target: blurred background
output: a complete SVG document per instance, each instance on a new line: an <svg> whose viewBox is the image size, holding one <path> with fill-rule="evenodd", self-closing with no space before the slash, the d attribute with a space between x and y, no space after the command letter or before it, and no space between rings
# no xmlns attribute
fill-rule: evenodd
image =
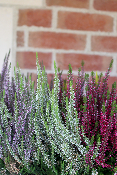
<svg viewBox="0 0 117 175"><path fill-rule="evenodd" d="M93 71L99 74L102 72L104 76L106 72L112 59L114 60L110 75L109 82L108 80L110 90L112 86L112 83L117 82L117 0L0 0L0 71L2 71L3 61L5 56L11 48L11 52L9 62L11 62L11 76L13 76L14 65L16 67L18 61L21 72L27 75L27 73L32 74L32 80L36 82L36 52L38 52L39 62L43 62L45 66L48 76L48 80L50 83L53 73L54 75L54 59L57 65L63 72L63 77L66 77L68 70L68 65L71 64L73 72L74 78L75 80L77 78L78 68L81 67L81 61L84 60L84 71L89 74Z"/></svg>

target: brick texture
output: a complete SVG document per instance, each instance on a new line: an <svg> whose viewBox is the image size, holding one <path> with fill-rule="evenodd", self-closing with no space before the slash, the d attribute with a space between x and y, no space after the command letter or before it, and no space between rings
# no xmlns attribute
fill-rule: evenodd
<svg viewBox="0 0 117 175"><path fill-rule="evenodd" d="M54 74L49 74L51 73L47 74L47 78L49 86L51 89L53 87L51 83L51 82L54 78ZM37 74L36 73L28 73L28 75L30 75L32 74L32 81L36 82L35 83L34 87L36 91L37 85ZM77 76L75 75L73 75L73 86L75 89L75 84L77 80ZM62 74L62 78L63 80L67 80L67 74ZM28 76L28 77L29 77L30 76Z"/></svg>
<svg viewBox="0 0 117 175"><path fill-rule="evenodd" d="M24 45L24 32L22 31L18 31L17 34L17 46L19 47L23 47Z"/></svg>
<svg viewBox="0 0 117 175"><path fill-rule="evenodd" d="M75 88L76 87L77 75L74 75L74 73L72 74L73 80L73 87ZM62 74L62 78L63 80L67 80L68 78L67 74Z"/></svg>
<svg viewBox="0 0 117 175"><path fill-rule="evenodd" d="M117 72L117 56L116 58L116 74Z"/></svg>
<svg viewBox="0 0 117 175"><path fill-rule="evenodd" d="M38 26L47 27L51 27L52 14L51 10L42 10L38 9L40 10L24 9L26 10L19 10L19 13L18 26L24 26L22 25L31 26Z"/></svg>
<svg viewBox="0 0 117 175"><path fill-rule="evenodd" d="M110 75L109 75L107 83L107 85L109 89L110 92L112 89L112 85L114 82L117 82L117 77L110 77ZM101 79L100 88L101 91L102 87L103 79L105 78L105 74L104 73ZM89 82L91 82L91 75L89 78ZM99 75L99 74L98 73L98 75ZM116 89L117 89L117 88L116 87ZM116 83L116 84L117 84L117 83Z"/></svg>
<svg viewBox="0 0 117 175"><path fill-rule="evenodd" d="M109 77L109 80L108 81L109 90L111 90L112 89L112 84L115 82L116 82L116 90L117 90L117 77L114 76L114 77ZM117 91L116 92L117 92Z"/></svg>
<svg viewBox="0 0 117 175"><path fill-rule="evenodd" d="M36 69L36 53L34 52L17 52L16 57L16 64L17 62L19 63L19 67L22 69ZM51 69L52 59L52 54L50 53L45 53L39 52L38 54L39 62L40 64L43 60L43 66L44 64L45 68L50 70Z"/></svg>
<svg viewBox="0 0 117 175"><path fill-rule="evenodd" d="M86 40L86 36L84 35L71 34L63 33L47 32L30 32L29 35L29 45L30 47L43 48L48 48L59 49L63 49L70 50L68 49L79 50L84 50L85 48Z"/></svg>
<svg viewBox="0 0 117 175"><path fill-rule="evenodd" d="M117 77L110 77L109 75L108 83L107 81L110 92L112 89L112 84L115 82L117 82ZM37 85L37 74L33 73L32 74L32 81L36 82L35 83L34 88L36 91ZM47 74L47 76L49 87L51 87L51 81L54 77L54 74ZM73 81L73 87L75 88L76 83L77 79L77 76L75 75L73 75L74 80ZM67 74L62 74L62 78L63 80L67 79ZM104 75L101 79L101 86L100 86L102 89L102 81L104 77ZM89 78L89 82L91 82L91 75ZM28 74L31 75L31 73Z"/></svg>
<svg viewBox="0 0 117 175"><path fill-rule="evenodd" d="M96 51L109 52L117 52L117 37L107 36L92 36L91 43L92 51Z"/></svg>
<svg viewBox="0 0 117 175"><path fill-rule="evenodd" d="M105 15L91 14L85 13L87 14L82 13L70 12L63 11L59 11L58 14L58 28L66 29L77 30L94 31L107 31L105 32L112 31L113 29L113 18L109 16Z"/></svg>
<svg viewBox="0 0 117 175"><path fill-rule="evenodd" d="M31 79L34 83L34 88L36 91L37 85L37 74L35 73L31 73L27 72L28 76L29 79L29 75L31 75ZM28 80L28 82L29 82L29 81Z"/></svg>
<svg viewBox="0 0 117 175"><path fill-rule="evenodd" d="M30 74L31 76L32 74L32 80L35 84L34 83L34 88L36 91L37 85L37 74L35 73L28 73L28 78ZM47 74L47 78L50 89L52 86L51 85L51 81L54 77L54 74Z"/></svg>
<svg viewBox="0 0 117 175"><path fill-rule="evenodd" d="M48 76L49 85L54 74L53 65L53 59L55 59L58 67L64 72L68 71L68 65L71 64L73 71L78 71L78 69L81 65L82 60L84 60L84 71L88 71L90 75L91 71L105 72L107 71L111 61L113 58L114 62L113 65L117 64L117 58L115 58L117 51L117 0L45 0L45 3L40 7L33 8L28 6L26 8L18 5L16 10L18 13L15 22L17 18L17 27L15 24L14 28L15 34L14 38L16 38L16 45L13 41L16 50L14 51L16 56L15 61L16 63L18 61L20 68L24 71L31 69L36 69L36 51L38 51L39 57L39 62L43 62L48 73ZM113 76L109 80L109 90L111 87L113 82L117 80L117 68L113 67L111 71ZM36 74L33 73L33 79L36 80L37 79ZM66 79L67 75L64 73L62 78ZM74 78L75 82L77 78L75 73Z"/></svg>
<svg viewBox="0 0 117 175"><path fill-rule="evenodd" d="M89 0L46 0L46 4L49 6L62 6L67 7L82 8L88 8L89 6Z"/></svg>
<svg viewBox="0 0 117 175"><path fill-rule="evenodd" d="M54 74L47 74L48 83L50 88L53 88L53 84L52 83L54 78Z"/></svg>
<svg viewBox="0 0 117 175"><path fill-rule="evenodd" d="M84 61L84 67L85 71L107 71L108 68L110 64L112 57L105 56L93 55L77 54L73 54L74 53L70 54L57 54L57 59L56 57L57 65L61 70L68 70L68 65L71 64L72 68L72 70L78 70L79 67L81 67L81 63L83 59Z"/></svg>
<svg viewBox="0 0 117 175"><path fill-rule="evenodd" d="M113 11L117 12L117 0L94 0L94 8L97 10L112 11Z"/></svg>

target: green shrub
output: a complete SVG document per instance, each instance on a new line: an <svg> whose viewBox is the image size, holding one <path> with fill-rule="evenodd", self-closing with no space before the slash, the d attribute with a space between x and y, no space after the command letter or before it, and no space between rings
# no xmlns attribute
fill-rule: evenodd
<svg viewBox="0 0 117 175"><path fill-rule="evenodd" d="M81 78L82 82L81 89L76 88L75 92L73 86L72 73L72 69L73 68L69 67L68 78L67 84L61 85L60 73L57 69L55 62L54 64L55 74L53 87L51 91L47 82L47 75L45 71L45 67L43 68L39 65L38 60L38 56L36 56L37 72L37 88L35 92L34 87L34 82L31 81L31 77L27 78L21 75L19 67L16 73L15 68L14 69L14 76L11 83L9 80L9 75L10 65L7 69L8 64L8 60L9 54L5 57L3 69L0 75L0 151L0 158L4 159L9 155L17 163L17 167L21 171L18 173L31 174L48 174L53 175L59 174L63 175L68 174L91 174L93 168L96 169L98 168L96 160L100 161L99 157L102 143L101 142L102 136L98 134L98 138L96 135L87 135L87 131L84 124L79 116L80 112L85 118L86 114L88 101L86 96L83 94L84 80L83 76L79 78ZM112 116L117 113L117 111L114 107L116 103L113 103L112 108L113 113ZM88 83L88 77L86 74L85 78ZM90 99L90 95L87 90L86 92ZM104 110L104 104L100 107ZM77 99L78 93L80 98L81 99ZM96 81L96 86L100 83ZM85 122L89 122L87 117ZM114 95L113 101L115 101L115 97ZM63 121L63 113L65 121ZM93 79L93 73L92 76Z"/></svg>

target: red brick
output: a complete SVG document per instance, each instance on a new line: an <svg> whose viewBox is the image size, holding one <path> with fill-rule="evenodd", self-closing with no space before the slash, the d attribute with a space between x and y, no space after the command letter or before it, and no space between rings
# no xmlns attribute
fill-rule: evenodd
<svg viewBox="0 0 117 175"><path fill-rule="evenodd" d="M72 74L73 78L73 88L77 87L76 86L77 77L79 76ZM62 74L62 78L63 80L67 80L68 79L67 74Z"/></svg>
<svg viewBox="0 0 117 175"><path fill-rule="evenodd" d="M62 49L66 49L67 50L71 49L76 50L83 50L85 49L86 39L86 35L69 34L65 33L46 32L30 32L29 35L29 47L44 48Z"/></svg>
<svg viewBox="0 0 117 175"><path fill-rule="evenodd" d="M85 13L69 12L63 11L59 11L58 14L58 26L56 27L64 29L78 30L95 31L104 31L109 32L113 30L113 18L107 15L91 14L86 13L84 14Z"/></svg>
<svg viewBox="0 0 117 175"><path fill-rule="evenodd" d="M35 91L37 87L37 74L36 73L32 73L32 81L34 81L35 82L34 87ZM54 74L47 74L47 78L49 86L50 88L52 78L54 78ZM31 75L31 73L28 74ZM29 76L28 75L28 77L29 77Z"/></svg>
<svg viewBox="0 0 117 175"><path fill-rule="evenodd" d="M17 62L19 63L19 67L22 69L36 69L36 53L34 52L17 52L16 57L16 64ZM52 54L50 53L44 53L40 52L38 53L39 63L43 61L43 65L44 65L46 69L51 69L52 59Z"/></svg>
<svg viewBox="0 0 117 175"><path fill-rule="evenodd" d="M37 10L29 9L25 9L23 10L19 10L19 13L18 26L24 26L22 25L31 26L38 26L47 27L51 27L52 15L52 14L51 10L39 10L41 9Z"/></svg>
<svg viewBox="0 0 117 175"><path fill-rule="evenodd" d="M24 45L24 32L22 31L17 31L17 46L19 47L23 47Z"/></svg>
<svg viewBox="0 0 117 175"><path fill-rule="evenodd" d="M116 81L117 82L117 77L111 77L109 76L108 84L107 87L108 85L110 92L112 88L112 84ZM33 73L32 74L32 81L36 82L35 83L34 88L36 91L37 85L37 74ZM50 88L50 84L53 76L54 79L54 74L47 74L48 82ZM72 76L74 77L73 84L74 89L75 88L75 84L77 80L77 76L75 75ZM67 79L67 74L62 74L62 76L63 80ZM102 81L105 75L105 73L101 79L101 86L99 87L102 87ZM91 82L91 75L89 78L89 82ZM30 72L29 75L31 74ZM117 85L117 83L115 84Z"/></svg>
<svg viewBox="0 0 117 175"><path fill-rule="evenodd" d="M28 79L30 74L32 78L31 80L34 82L34 88L36 91L37 85L37 74L35 73L29 73L28 71Z"/></svg>
<svg viewBox="0 0 117 175"><path fill-rule="evenodd" d="M54 73L52 74L47 74L48 83L50 88L54 88L51 86L51 80L53 82L54 77Z"/></svg>
<svg viewBox="0 0 117 175"><path fill-rule="evenodd" d="M91 41L91 43L92 51L96 51L109 52L117 52L117 37L109 36L92 36Z"/></svg>
<svg viewBox="0 0 117 175"><path fill-rule="evenodd" d="M117 11L117 0L94 0L94 8L97 10L112 11Z"/></svg>
<svg viewBox="0 0 117 175"><path fill-rule="evenodd" d="M68 65L71 64L72 68L72 70L79 70L77 69L81 67L81 63L83 59L84 61L84 67L85 71L107 71L108 68L110 64L112 57L105 56L93 55L78 54L70 53L72 54L68 54L64 53L66 54L57 54L56 59L57 63L57 67L58 67L62 70L68 70Z"/></svg>
<svg viewBox="0 0 117 175"><path fill-rule="evenodd" d="M116 73L117 71L117 57L116 59Z"/></svg>
<svg viewBox="0 0 117 175"><path fill-rule="evenodd" d="M116 81L117 82L117 77L110 77L110 75L108 79L107 85L107 87L108 85L110 92L112 88L112 84ZM73 86L75 89L76 85L75 87L78 76L77 75L73 75L74 79L73 82ZM101 88L102 90L102 80L104 79L105 75L104 73L101 79L100 89ZM63 81L65 79L67 79L67 74L62 74ZM89 75L89 81L91 84L91 72ZM117 83L115 84L117 85ZM98 75L99 75L99 74L98 73ZM117 88L116 87L116 89L117 89Z"/></svg>
<svg viewBox="0 0 117 175"><path fill-rule="evenodd" d="M49 6L63 6L67 7L80 8L89 8L89 0L46 0L46 4Z"/></svg>
<svg viewBox="0 0 117 175"><path fill-rule="evenodd" d="M47 74L47 75L49 86L50 87L51 80L53 79L54 82L54 76L56 75L52 74ZM73 75L73 84L75 88L75 83L77 79L77 76L75 75ZM67 80L67 74L62 74L62 78L63 80Z"/></svg>
<svg viewBox="0 0 117 175"><path fill-rule="evenodd" d="M115 81L116 83L116 91L117 89L117 77L109 77L108 83L109 89L110 90L112 89L112 85Z"/></svg>
<svg viewBox="0 0 117 175"><path fill-rule="evenodd" d="M109 87L109 91L113 90L112 89L112 85L115 81L116 83L116 87L117 85L117 77L110 77L110 73L108 79L107 83L107 87ZM103 78L104 79L105 78L105 74L104 73L101 79L100 88L102 89ZM89 82L91 82L91 77L90 75ZM98 75L99 75L99 74L98 73ZM116 88L117 90L117 87Z"/></svg>

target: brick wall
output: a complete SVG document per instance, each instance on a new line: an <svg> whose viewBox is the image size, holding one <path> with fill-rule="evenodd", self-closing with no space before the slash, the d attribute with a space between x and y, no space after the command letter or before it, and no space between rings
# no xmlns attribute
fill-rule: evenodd
<svg viewBox="0 0 117 175"><path fill-rule="evenodd" d="M24 74L33 73L32 76L33 80L36 81L36 52L38 52L39 57L39 61L44 63L49 80L50 82L51 76L54 72L54 60L56 61L57 65L63 72L64 77L66 76L68 69L68 64L72 65L74 76L76 78L78 69L81 65L81 61L84 60L85 64L85 72L90 74L91 71L98 71L98 74L102 72L103 76L107 70L109 65L112 58L114 59L114 63L110 73L109 84L109 88L111 88L112 83L117 80L117 0L43 0L43 7L16 7L16 13L17 17L16 24L16 52L15 54L16 62L18 62L21 69Z"/></svg>

